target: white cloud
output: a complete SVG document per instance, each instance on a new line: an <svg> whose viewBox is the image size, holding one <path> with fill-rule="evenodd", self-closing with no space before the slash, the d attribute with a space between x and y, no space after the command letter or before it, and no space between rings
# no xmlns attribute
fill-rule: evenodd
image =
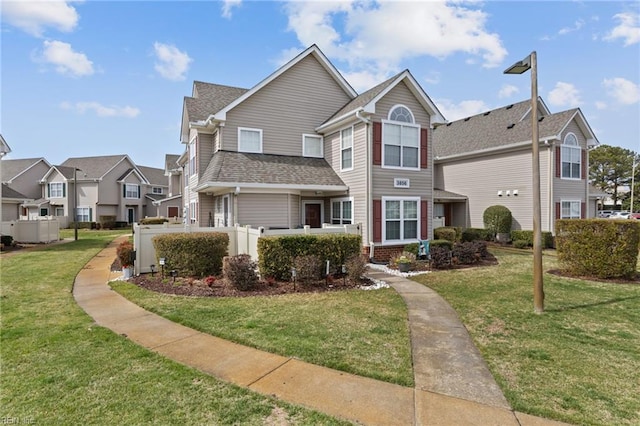
<svg viewBox="0 0 640 426"><path fill-rule="evenodd" d="M240 6L242 2L242 0L225 0L223 1L222 10L222 16L227 19L231 19L232 15L232 9Z"/></svg>
<svg viewBox="0 0 640 426"><path fill-rule="evenodd" d="M417 2L412 3L389 1L370 2L356 1L317 1L301 2L293 1L288 3L285 9L288 15L289 30L294 31L302 45L307 46L316 43L328 56L348 62L352 68L374 70L388 75L398 71L397 67L402 59L428 55L440 58L461 52L479 59L485 67L494 67L499 65L507 54L499 35L486 31L487 14L480 10L463 6L459 3L452 4L441 1Z"/></svg>
<svg viewBox="0 0 640 426"><path fill-rule="evenodd" d="M596 101L595 103L596 109L600 110L604 110L607 109L608 105L604 102L600 101Z"/></svg>
<svg viewBox="0 0 640 426"><path fill-rule="evenodd" d="M563 35L580 30L584 25L585 23L584 21L580 19L575 22L573 26L561 28L558 32L559 35Z"/></svg>
<svg viewBox="0 0 640 426"><path fill-rule="evenodd" d="M73 50L70 44L55 40L51 41L43 41L43 51L34 57L34 61L52 64L58 73L78 77L90 75L94 74L93 62L89 60L85 54Z"/></svg>
<svg viewBox="0 0 640 426"><path fill-rule="evenodd" d="M624 40L624 45L627 46L640 42L640 28L639 24L640 18L640 14L636 14L631 12L615 14L613 18L619 21L619 24L611 30L611 32L604 37L604 40L610 41L614 41L620 38Z"/></svg>
<svg viewBox="0 0 640 426"><path fill-rule="evenodd" d="M618 102L622 104L629 105L640 102L640 86L630 81L623 78L614 78L612 79L605 79L602 84L607 90L609 95L615 99Z"/></svg>
<svg viewBox="0 0 640 426"><path fill-rule="evenodd" d="M189 65L193 60L189 57L187 53L181 51L174 46L157 42L154 42L154 48L155 54L158 61L155 65L155 70L163 77L170 80L179 81L186 79L185 73L188 71Z"/></svg>
<svg viewBox="0 0 640 426"><path fill-rule="evenodd" d="M505 84L500 89L498 94L499 98L507 98L519 92L519 90L516 86L507 84Z"/></svg>
<svg viewBox="0 0 640 426"><path fill-rule="evenodd" d="M92 111L99 117L117 117L134 118L140 114L140 110L137 108L129 106L119 107L121 106L106 106L94 101L89 102L77 102L74 104L67 102L62 102L59 106L63 109L70 110L74 110L82 115L88 111Z"/></svg>
<svg viewBox="0 0 640 426"><path fill-rule="evenodd" d="M75 9L70 5L71 1L2 1L2 20L36 37L41 37L47 27L51 27L64 32L70 32L76 27L79 17Z"/></svg>
<svg viewBox="0 0 640 426"><path fill-rule="evenodd" d="M441 99L435 101L437 107L448 121L453 121L475 115L492 109L481 100L466 100L456 104L448 99Z"/></svg>
<svg viewBox="0 0 640 426"><path fill-rule="evenodd" d="M578 89L573 84L562 82L557 82L555 87L549 92L548 99L550 103L555 106L566 107L575 107L581 104L580 94Z"/></svg>

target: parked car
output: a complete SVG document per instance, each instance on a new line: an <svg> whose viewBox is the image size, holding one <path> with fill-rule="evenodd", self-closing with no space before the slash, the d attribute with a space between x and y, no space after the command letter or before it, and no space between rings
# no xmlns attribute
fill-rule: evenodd
<svg viewBox="0 0 640 426"><path fill-rule="evenodd" d="M609 218L614 211L610 210L602 210L600 211L599 211L597 216L600 218Z"/></svg>
<svg viewBox="0 0 640 426"><path fill-rule="evenodd" d="M630 219L636 219L640 220L640 213L631 213L629 216Z"/></svg>
<svg viewBox="0 0 640 426"><path fill-rule="evenodd" d="M628 219L630 214L630 212L626 211L616 211L609 216L609 219Z"/></svg>

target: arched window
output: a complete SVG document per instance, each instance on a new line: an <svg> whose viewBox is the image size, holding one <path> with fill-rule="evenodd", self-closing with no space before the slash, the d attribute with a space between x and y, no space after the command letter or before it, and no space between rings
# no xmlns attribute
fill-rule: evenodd
<svg viewBox="0 0 640 426"><path fill-rule="evenodd" d="M581 170L582 152L576 136L572 133L568 133L565 137L561 149L561 156L562 172L561 177L567 179L581 179Z"/></svg>
<svg viewBox="0 0 640 426"><path fill-rule="evenodd" d="M388 118L392 121L396 121L408 123L414 123L414 119L413 115L409 109L404 106L400 105L393 108L390 112Z"/></svg>
<svg viewBox="0 0 640 426"><path fill-rule="evenodd" d="M392 167L418 169L420 156L420 126L413 124L415 123L413 114L408 108L402 105L398 105L391 108L388 117L388 121L383 121L383 167Z"/></svg>

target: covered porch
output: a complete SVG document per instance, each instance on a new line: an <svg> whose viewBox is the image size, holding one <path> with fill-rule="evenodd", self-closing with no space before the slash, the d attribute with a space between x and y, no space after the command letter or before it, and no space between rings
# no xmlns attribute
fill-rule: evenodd
<svg viewBox="0 0 640 426"><path fill-rule="evenodd" d="M433 194L433 229L444 226L456 226L465 228L469 226L469 216L468 197L463 195L440 189L434 189Z"/></svg>

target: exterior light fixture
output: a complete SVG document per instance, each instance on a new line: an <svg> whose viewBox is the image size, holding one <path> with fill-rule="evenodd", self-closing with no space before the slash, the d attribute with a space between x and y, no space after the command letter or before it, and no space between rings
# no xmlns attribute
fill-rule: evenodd
<svg viewBox="0 0 640 426"><path fill-rule="evenodd" d="M171 269L170 274L173 279L173 283L175 283L175 280L178 275L178 271L176 270L172 270Z"/></svg>
<svg viewBox="0 0 640 426"><path fill-rule="evenodd" d="M156 266L155 264L151 264L150 266L151 272L152 277L153 277L156 270Z"/></svg>

